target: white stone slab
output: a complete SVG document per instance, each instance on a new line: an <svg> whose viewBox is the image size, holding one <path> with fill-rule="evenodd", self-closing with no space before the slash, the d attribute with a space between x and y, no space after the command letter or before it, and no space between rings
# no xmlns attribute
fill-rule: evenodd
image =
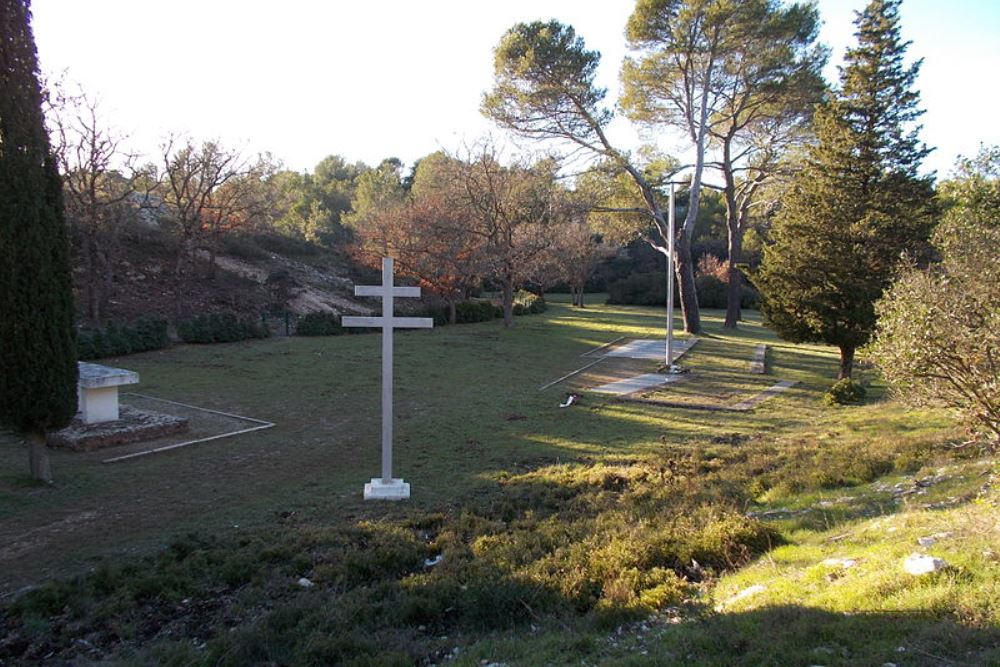
<svg viewBox="0 0 1000 667"><path fill-rule="evenodd" d="M101 423L118 420L120 416L119 410L118 387L139 383L139 376L136 372L91 363L79 362L78 401L78 411L84 424Z"/></svg>
<svg viewBox="0 0 1000 667"><path fill-rule="evenodd" d="M665 341L661 339L637 339L615 348L604 354L605 357L619 357L635 359L658 360L665 361ZM677 339L672 342L672 362L676 361L697 342L698 338L689 338L687 339Z"/></svg>
<svg viewBox="0 0 1000 667"><path fill-rule="evenodd" d="M610 394L615 395L624 395L648 389L679 380L683 376L677 375L669 375L654 373L637 376L602 385L592 389L593 392Z"/></svg>
<svg viewBox="0 0 1000 667"><path fill-rule="evenodd" d="M79 376L79 387L87 389L127 385L139 383L139 374L133 371L84 362L78 362Z"/></svg>

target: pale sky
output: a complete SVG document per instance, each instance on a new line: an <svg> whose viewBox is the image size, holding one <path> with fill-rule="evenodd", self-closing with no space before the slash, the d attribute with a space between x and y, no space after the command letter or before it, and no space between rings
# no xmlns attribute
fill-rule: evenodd
<svg viewBox="0 0 1000 667"><path fill-rule="evenodd" d="M618 73L625 51L623 29L635 0L506 0L497 3L468 0L286 0L282 2L251 0L33 0L34 28L42 70L50 78L62 72L99 98L110 123L130 135L133 149L153 157L160 140L170 132L190 135L194 140L216 139L249 152L270 151L290 169L308 170L329 153L373 165L393 155L407 164L437 149L455 150L486 133L502 134L477 112L481 97L492 81L492 50L505 30L518 21L558 19L573 26L589 47L603 53L600 83L616 98ZM908 56L925 60L918 83L925 115L923 141L938 148L924 165L947 176L958 154L975 155L980 143L1000 144L1000 92L995 82L1000 63L1000 2L993 0L905 0L901 9L903 37L912 41ZM836 80L836 68L847 46L853 44L853 11L863 8L866 0L819 0L824 26L820 39L833 49L828 79ZM634 131L622 120L612 136L621 145L636 141Z"/></svg>

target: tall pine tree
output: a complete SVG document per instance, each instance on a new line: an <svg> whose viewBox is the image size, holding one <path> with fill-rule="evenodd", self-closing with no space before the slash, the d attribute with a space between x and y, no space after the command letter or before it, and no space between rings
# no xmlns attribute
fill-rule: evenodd
<svg viewBox="0 0 1000 667"><path fill-rule="evenodd" d="M41 109L42 97L37 75L37 57L30 25L29 0L0 0L0 259L0 422L25 434L29 444L31 474L37 479L51 481L44 432L67 424L76 412L77 365L73 326L74 318L68 240L63 215L60 179L51 152Z"/></svg>
<svg viewBox="0 0 1000 667"><path fill-rule="evenodd" d="M899 31L899 0L872 0L856 18L858 46L848 51L841 72L841 87L814 115L816 138L803 168L796 176L772 230L774 244L766 248L763 265L753 281L762 291L764 316L782 338L795 342L821 342L837 346L841 354L840 378L851 377L855 350L869 340L875 327L875 302L887 288L902 255L920 256L925 250L934 218L933 177L919 175L920 164L930 150L918 140L919 96L913 87L921 62L905 67L903 60L909 42L902 42Z"/></svg>

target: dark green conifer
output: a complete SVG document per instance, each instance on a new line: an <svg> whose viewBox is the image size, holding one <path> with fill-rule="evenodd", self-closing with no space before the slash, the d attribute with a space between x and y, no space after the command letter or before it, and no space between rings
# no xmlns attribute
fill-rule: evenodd
<svg viewBox="0 0 1000 667"><path fill-rule="evenodd" d="M763 265L755 280L762 293L765 316L781 337L796 342L821 342L837 346L841 353L840 378L851 377L855 349L868 341L875 327L874 305L889 284L902 255L922 256L934 220L933 177L919 175L920 164L930 150L918 140L919 96L913 87L921 62L905 67L903 59L909 43L901 40L899 30L899 0L872 0L856 19L858 46L848 51L841 72L841 86L815 114L816 143L811 147L804 167L796 177L772 228L774 244L766 249Z"/></svg>
<svg viewBox="0 0 1000 667"><path fill-rule="evenodd" d="M76 411L77 364L74 336L74 316L68 240L63 215L61 185L45 129L35 47L30 27L29 0L0 0L0 422L25 434L29 443L31 471L35 479L51 480L45 443L45 431L69 423Z"/></svg>

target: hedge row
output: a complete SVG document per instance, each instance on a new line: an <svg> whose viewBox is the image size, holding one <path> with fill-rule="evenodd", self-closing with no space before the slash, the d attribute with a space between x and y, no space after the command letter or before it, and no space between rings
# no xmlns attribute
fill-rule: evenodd
<svg viewBox="0 0 1000 667"><path fill-rule="evenodd" d="M321 336L340 335L350 331L342 327L339 315L327 312L314 312L303 316L299 321L295 330L296 335L305 336ZM503 317L503 308L489 300L471 299L456 303L456 324L463 324L490 321ZM545 312L547 306L543 298L530 292L521 290L515 296L513 310L515 316ZM449 308L444 306L427 309L422 315L433 319L436 327L449 324Z"/></svg>
<svg viewBox="0 0 1000 667"><path fill-rule="evenodd" d="M607 303L625 305L664 305L666 301L666 274L663 272L634 273L623 279L609 284ZM697 275L696 280L696 288L699 305L704 308L723 309L727 307L727 287L725 283L713 275ZM743 285L741 293L741 308L758 309L760 298L757 290L747 285ZM675 290L675 303L679 296Z"/></svg>
<svg viewBox="0 0 1000 667"><path fill-rule="evenodd" d="M342 326L339 315L329 312L313 312L304 316L298 321L295 331L296 335L303 336L322 336L339 335L345 333L345 329Z"/></svg>
<svg viewBox="0 0 1000 667"><path fill-rule="evenodd" d="M243 318L228 313L198 316L193 319L179 323L177 327L177 334L183 342L203 344L231 342L249 339L264 338L270 336L268 330L253 318Z"/></svg>
<svg viewBox="0 0 1000 667"><path fill-rule="evenodd" d="M123 326L112 324L103 329L79 331L77 337L77 352L79 360L93 360L102 358L165 348L169 345L166 321L142 319L131 326Z"/></svg>

